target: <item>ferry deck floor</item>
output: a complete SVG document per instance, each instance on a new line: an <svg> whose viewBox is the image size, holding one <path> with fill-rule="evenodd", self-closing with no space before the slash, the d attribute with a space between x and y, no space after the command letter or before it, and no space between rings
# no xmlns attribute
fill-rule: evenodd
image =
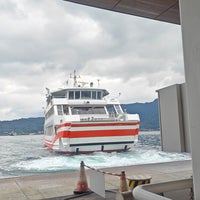
<svg viewBox="0 0 200 200"><path fill-rule="evenodd" d="M73 199L82 200L91 199L100 200L104 198L94 193L90 193L84 196L74 195L73 192L76 187L79 176L79 172L73 172L71 173L55 173L20 177L4 178L0 179L0 200L48 200L62 200ZM136 175L150 175L152 178L150 183L156 183L176 180L188 178L192 177L192 164L190 160L185 161L177 161L164 163L148 164L127 166L107 168L102 170L106 172L120 174L122 170L126 172L126 177L130 177ZM120 181L119 176L116 176L105 174L106 199L110 200L115 199L116 193L118 190L120 185ZM90 187L89 181L89 177L87 168L85 168L87 179L88 184Z"/></svg>

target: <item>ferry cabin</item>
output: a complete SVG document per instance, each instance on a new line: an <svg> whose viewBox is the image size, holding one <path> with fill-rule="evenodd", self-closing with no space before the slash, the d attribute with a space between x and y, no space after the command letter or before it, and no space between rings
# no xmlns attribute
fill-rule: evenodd
<svg viewBox="0 0 200 200"><path fill-rule="evenodd" d="M118 120L122 117L123 111L118 100L116 98L110 99L106 99L105 96L109 94L107 91L108 90L91 88L90 89L80 88L75 88L71 89L65 89L54 92L48 94L47 99L47 107L45 115L45 123L46 129L45 133L49 135L53 134L55 130L54 126L58 125L64 122L80 121L84 122L89 121L109 121Z"/></svg>
<svg viewBox="0 0 200 200"><path fill-rule="evenodd" d="M109 94L106 89L74 87L76 88L72 88L64 89L47 94L47 108L45 112L45 122L44 126L45 140L45 145L54 151L71 154L76 153L88 153L96 151L103 151L107 152L120 151L125 151L131 148L134 143L137 142L137 138L139 127L139 118L138 114L130 114L124 113L117 98L109 98L105 97Z"/></svg>

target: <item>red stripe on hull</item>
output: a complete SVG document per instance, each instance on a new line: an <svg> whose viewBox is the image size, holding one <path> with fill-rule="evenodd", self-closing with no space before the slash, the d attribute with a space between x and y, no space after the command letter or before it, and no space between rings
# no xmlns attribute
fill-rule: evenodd
<svg viewBox="0 0 200 200"><path fill-rule="evenodd" d="M103 130L87 131L78 131L74 132L68 131L62 131L56 134L56 135L53 140L54 141L47 141L53 144L57 139L62 138L75 138L98 137L103 137L126 136L133 136L138 135L139 129L132 129L130 130ZM54 146L47 143L46 143L49 148L53 148L51 147Z"/></svg>
<svg viewBox="0 0 200 200"><path fill-rule="evenodd" d="M60 138L68 138L73 139L90 138L100 137L98 138L114 137L137 136L140 128L136 128L134 127L136 124L136 127L141 123L137 122L124 122L126 123L120 122L103 123L105 122L101 123L79 123L75 124L69 123L65 123L58 126L57 126L56 130L57 132L55 136L52 140L45 140L45 144L48 148L53 149L54 147L55 142ZM116 152L125 151L125 149L106 149L102 151L105 152ZM61 152L63 151L58 149L54 151L67 154L74 154L77 152L71 151L67 151ZM90 153L94 152L93 150L89 151L80 150L78 153ZM105 129L103 130L92 130L95 129L95 125L97 127L102 127ZM81 130L81 126L82 127L86 129L88 128L90 130ZM67 129L71 127L73 129ZM116 129L119 128L119 125L121 129ZM131 126L133 126L132 130ZM66 126L66 131L65 129ZM74 127L74 132L73 130ZM124 128L129 128L127 129Z"/></svg>
<svg viewBox="0 0 200 200"><path fill-rule="evenodd" d="M62 131L57 134L58 137L69 138L75 138L98 137L104 137L121 136L134 136L138 134L139 129L130 129L126 130L96 130L78 131Z"/></svg>
<svg viewBox="0 0 200 200"><path fill-rule="evenodd" d="M55 142L55 140L52 144L52 141L50 141L51 143L48 143L46 139L45 142L44 146L45 146L51 149L53 148L53 143Z"/></svg>

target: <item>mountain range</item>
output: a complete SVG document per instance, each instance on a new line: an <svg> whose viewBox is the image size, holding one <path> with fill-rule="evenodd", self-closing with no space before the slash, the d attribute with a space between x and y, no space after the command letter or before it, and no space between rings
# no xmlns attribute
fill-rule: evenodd
<svg viewBox="0 0 200 200"><path fill-rule="evenodd" d="M125 112L132 114L136 113L139 114L140 118L140 130L159 130L159 120L158 103L158 99L156 99L152 102L144 103L139 103L123 104L121 105L124 111L125 110L127 111Z"/></svg>
<svg viewBox="0 0 200 200"><path fill-rule="evenodd" d="M159 130L159 124L158 103L158 99L156 99L152 102L144 103L137 103L123 104L121 105L124 111L125 109L127 113L133 114L134 113L138 113L140 117L140 130L146 131L151 130ZM8 121L0 121L0 135L25 134L40 134L43 132L44 118L45 117L38 117L34 118L24 118Z"/></svg>

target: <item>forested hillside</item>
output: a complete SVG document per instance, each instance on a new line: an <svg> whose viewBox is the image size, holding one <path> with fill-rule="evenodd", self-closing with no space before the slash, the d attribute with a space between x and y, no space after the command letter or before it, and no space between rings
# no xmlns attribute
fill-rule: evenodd
<svg viewBox="0 0 200 200"><path fill-rule="evenodd" d="M127 104L123 104L122 107L124 109L128 112L126 113L138 113L140 117L140 130L159 130L159 121L158 104L158 99L156 99L152 102L146 103L137 103Z"/></svg>
<svg viewBox="0 0 200 200"><path fill-rule="evenodd" d="M159 130L159 124L158 105L158 101L157 99L152 102L148 103L140 103L122 104L122 108L128 113L137 113L140 115L140 119L141 123L140 126L140 130ZM8 135L13 133L22 134L28 134L32 133L37 134L41 134L43 130L44 121L44 117L39 117L37 118L25 118L9 121L0 121L0 135Z"/></svg>
<svg viewBox="0 0 200 200"><path fill-rule="evenodd" d="M28 134L33 133L38 134L36 133L41 133L42 130L43 132L44 119L43 117L40 117L36 118L25 118L9 121L0 121L0 135L8 135L14 132L14 133L21 134Z"/></svg>

